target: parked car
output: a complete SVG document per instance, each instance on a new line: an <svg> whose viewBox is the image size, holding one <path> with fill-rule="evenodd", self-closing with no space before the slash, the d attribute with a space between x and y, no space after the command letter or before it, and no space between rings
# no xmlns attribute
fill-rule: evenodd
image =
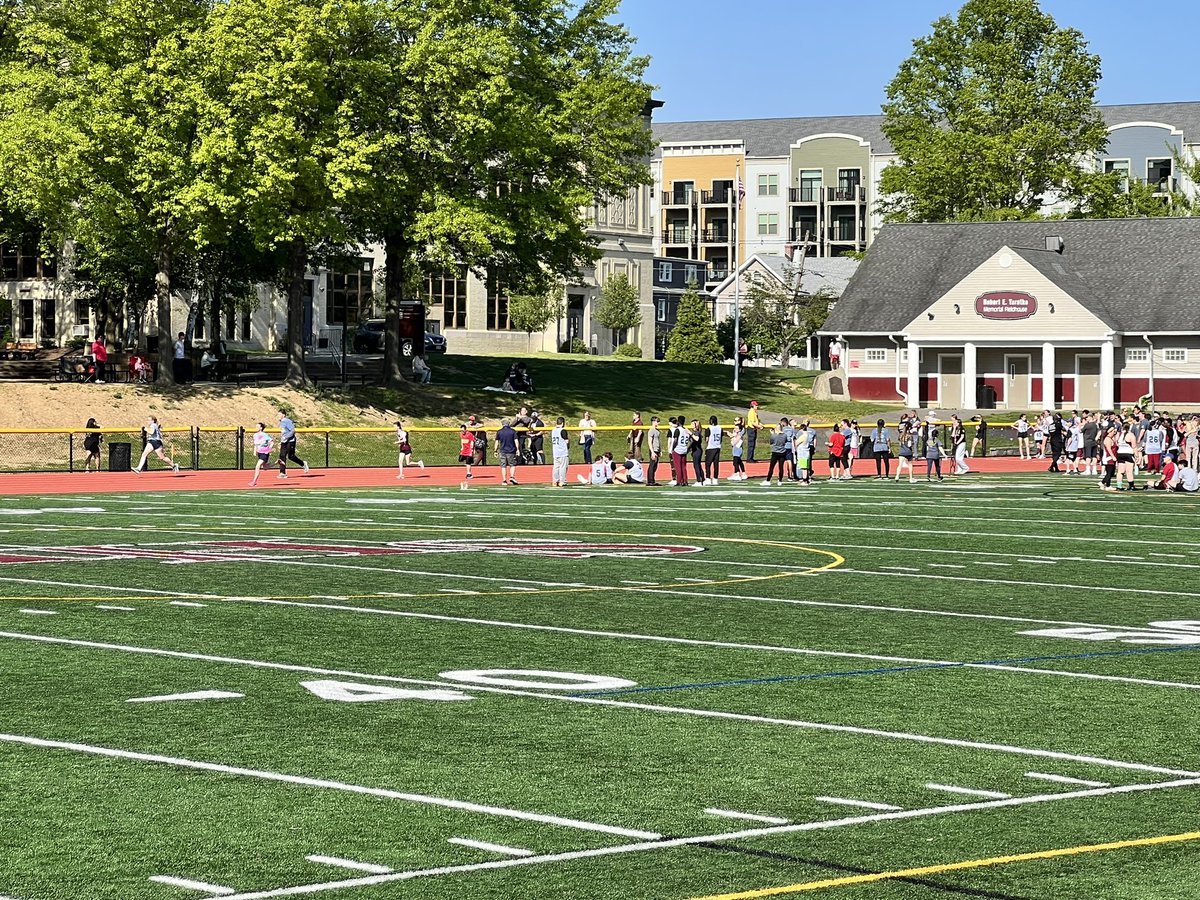
<svg viewBox="0 0 1200 900"><path fill-rule="evenodd" d="M353 350L357 353L383 353L385 334L385 319L368 319L360 322L353 338ZM447 353L447 341L443 335L426 332L424 336L424 351L426 355L433 353Z"/></svg>

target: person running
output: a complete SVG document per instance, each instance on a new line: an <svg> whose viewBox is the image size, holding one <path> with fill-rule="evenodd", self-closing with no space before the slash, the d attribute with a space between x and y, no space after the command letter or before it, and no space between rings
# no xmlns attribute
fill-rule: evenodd
<svg viewBox="0 0 1200 900"><path fill-rule="evenodd" d="M662 456L662 434L660 428L660 420L658 416L652 416L646 436L646 444L648 459L646 470L646 485L655 487L657 483L655 479L656 471Z"/></svg>
<svg viewBox="0 0 1200 900"><path fill-rule="evenodd" d="M565 487L568 475L570 439L565 426L565 418L560 416L551 432L551 439L553 466L552 471L552 485L558 487Z"/></svg>
<svg viewBox="0 0 1200 900"><path fill-rule="evenodd" d="M139 474L143 472L150 454L154 452L162 462L170 467L175 474L179 474L179 465L172 460L168 460L163 451L163 436L160 424L155 416L150 415L145 430L146 445L137 466L133 469L134 473Z"/></svg>
<svg viewBox="0 0 1200 900"><path fill-rule="evenodd" d="M687 486L689 482L687 476L687 459L691 438L683 416L678 416L674 419L675 427L673 433L671 455L674 478L671 483L672 486Z"/></svg>
<svg viewBox="0 0 1200 900"><path fill-rule="evenodd" d="M505 418L501 420L501 426L497 431L494 438L495 445L500 467L501 484L508 485L516 485L515 475L518 457L518 436L509 419Z"/></svg>
<svg viewBox="0 0 1200 900"><path fill-rule="evenodd" d="M95 461L95 471L99 473L101 465L100 449L103 436L97 430L99 426L94 418L89 418L85 426L88 430L84 437L83 448L87 451L88 455L85 461L85 473L93 471L91 467L93 460Z"/></svg>
<svg viewBox="0 0 1200 900"><path fill-rule="evenodd" d="M927 466L927 481L932 481L932 475L936 471L938 482L944 481L941 469L941 460L943 453L940 441L940 430L934 416L931 412L927 417L922 433L924 448L924 454Z"/></svg>
<svg viewBox="0 0 1200 900"><path fill-rule="evenodd" d="M404 467L414 465L409 433L402 421L397 420L394 424L396 431L396 443L398 447L398 470L397 479L404 479ZM417 460L415 464L422 470L425 466L423 460Z"/></svg>
<svg viewBox="0 0 1200 900"><path fill-rule="evenodd" d="M1024 460L1028 460L1032 459L1030 443L1030 423L1029 425L1027 414L1022 413L1014 425L1016 434L1019 455L1019 459Z"/></svg>
<svg viewBox="0 0 1200 900"><path fill-rule="evenodd" d="M720 460L721 449L724 433L718 422L717 416L712 415L706 430L706 444L704 458L704 483L711 486L719 484Z"/></svg>
<svg viewBox="0 0 1200 900"><path fill-rule="evenodd" d="M472 467L475 456L475 433L468 428L468 423L463 423L460 427L459 437L460 441L460 452L457 460L465 466L465 479L473 479Z"/></svg>
<svg viewBox="0 0 1200 900"><path fill-rule="evenodd" d="M779 472L777 486L781 486L786 475L786 461L788 446L791 439L788 433L788 421L787 417L781 417L778 423L771 433L771 456L768 471L762 485L768 487L771 483L771 479L777 467Z"/></svg>
<svg viewBox="0 0 1200 900"><path fill-rule="evenodd" d="M951 441L954 463L953 475L958 476L968 474L970 470L967 464L967 439L965 427L960 417L956 414L951 416Z"/></svg>
<svg viewBox="0 0 1200 900"><path fill-rule="evenodd" d="M273 440L270 435L266 433L266 424L260 421L252 439L254 452L257 460L253 476L249 486L254 487L257 483L261 472L265 466L269 465L270 457L273 447Z"/></svg>
<svg viewBox="0 0 1200 900"><path fill-rule="evenodd" d="M597 426L596 422L588 411L585 411L579 422L579 442L583 449L584 462L590 466L592 463L592 450L595 440L595 434L594 430Z"/></svg>
<svg viewBox="0 0 1200 900"><path fill-rule="evenodd" d="M919 422L915 415L911 418L906 414L902 414L898 426L898 454L897 473L894 480L898 482L905 469L909 470L909 483L915 483L914 455L917 444L917 437L920 427Z"/></svg>
<svg viewBox="0 0 1200 900"><path fill-rule="evenodd" d="M825 444L828 450L829 481L843 480L844 471L842 459L845 448L845 436L836 424Z"/></svg>
<svg viewBox="0 0 1200 900"><path fill-rule="evenodd" d="M977 449L981 449L981 456L987 457L988 427L988 423L983 417L978 415L972 417L972 421L976 421L976 427L975 434L972 441L969 457L974 457Z"/></svg>
<svg viewBox="0 0 1200 900"><path fill-rule="evenodd" d="M746 472L743 458L746 430L741 416L735 418L734 426L730 436L730 443L733 471L728 480L733 481L746 481Z"/></svg>
<svg viewBox="0 0 1200 900"><path fill-rule="evenodd" d="M877 420L876 428L872 430L870 437L876 468L876 480L888 479L890 472L890 431L885 427L885 422L882 418Z"/></svg>
<svg viewBox="0 0 1200 900"><path fill-rule="evenodd" d="M279 413L279 423L280 433L277 463L279 470L278 478L287 479L287 461L291 460L302 466L303 472L309 473L309 464L296 455L296 427L293 421L282 409Z"/></svg>

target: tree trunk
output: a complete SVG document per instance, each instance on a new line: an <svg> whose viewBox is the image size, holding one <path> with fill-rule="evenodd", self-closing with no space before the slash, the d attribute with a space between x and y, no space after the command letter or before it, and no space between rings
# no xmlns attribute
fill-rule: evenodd
<svg viewBox="0 0 1200 900"><path fill-rule="evenodd" d="M308 382L305 368L304 327L304 283L307 264L307 247L304 238L296 238L290 244L288 254L288 300L287 371L285 383L290 386L298 388L305 387Z"/></svg>
<svg viewBox="0 0 1200 900"><path fill-rule="evenodd" d="M385 337L383 383L385 387L398 387L403 381L403 370L401 366L401 344L399 330L398 305L403 296L404 270L410 250L406 235L401 228L386 230L383 236L385 247Z"/></svg>
<svg viewBox="0 0 1200 900"><path fill-rule="evenodd" d="M158 258L158 271L155 281L155 294L159 348L157 374L157 382L164 386L173 386L175 382L173 366L174 354L173 350L174 342L171 317L173 269L174 262L172 241L168 233L161 237Z"/></svg>

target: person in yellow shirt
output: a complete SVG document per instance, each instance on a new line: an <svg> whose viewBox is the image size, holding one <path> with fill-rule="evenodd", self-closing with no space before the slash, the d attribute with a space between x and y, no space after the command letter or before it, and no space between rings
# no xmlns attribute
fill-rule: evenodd
<svg viewBox="0 0 1200 900"><path fill-rule="evenodd" d="M757 434L762 425L759 413L759 406L758 401L751 401L745 424L745 462L750 463L755 462L755 450Z"/></svg>

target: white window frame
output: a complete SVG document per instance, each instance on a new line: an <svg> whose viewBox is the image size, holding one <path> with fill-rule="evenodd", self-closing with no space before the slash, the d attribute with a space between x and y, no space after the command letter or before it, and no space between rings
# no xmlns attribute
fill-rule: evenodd
<svg viewBox="0 0 1200 900"><path fill-rule="evenodd" d="M1164 362L1177 363L1188 363L1188 348L1171 348L1164 348L1163 353Z"/></svg>
<svg viewBox="0 0 1200 900"><path fill-rule="evenodd" d="M1145 363L1149 361L1149 348L1125 347L1125 364L1136 363Z"/></svg>
<svg viewBox="0 0 1200 900"><path fill-rule="evenodd" d="M758 236L777 236L779 233L779 213L760 213L758 216Z"/></svg>
<svg viewBox="0 0 1200 900"><path fill-rule="evenodd" d="M758 174L758 196L779 196L779 178L778 174Z"/></svg>
<svg viewBox="0 0 1200 900"><path fill-rule="evenodd" d="M909 347L900 348L900 364L907 364L909 359ZM924 361L924 348L918 348L918 362L920 363Z"/></svg>
<svg viewBox="0 0 1200 900"><path fill-rule="evenodd" d="M887 363L887 348L866 348L865 353L865 361L868 363Z"/></svg>
<svg viewBox="0 0 1200 900"><path fill-rule="evenodd" d="M698 284L699 282L698 276L699 272L699 267L695 265L689 265L685 267L685 284L690 284L694 282Z"/></svg>
<svg viewBox="0 0 1200 900"><path fill-rule="evenodd" d="M1122 192L1128 193L1129 189L1129 179L1131 175L1132 166L1132 162L1131 158L1104 158L1102 165L1107 175L1110 164L1121 163L1125 163L1123 182L1121 188ZM1114 167L1111 171L1122 171Z"/></svg>
<svg viewBox="0 0 1200 900"><path fill-rule="evenodd" d="M670 262L659 261L659 277L661 281L670 282L673 276L673 264Z"/></svg>

